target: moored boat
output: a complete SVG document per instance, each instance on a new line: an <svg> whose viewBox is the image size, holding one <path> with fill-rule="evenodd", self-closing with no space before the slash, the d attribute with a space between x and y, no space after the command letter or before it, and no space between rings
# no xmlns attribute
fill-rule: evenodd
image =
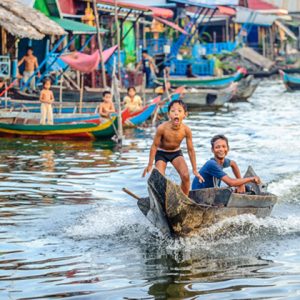
<svg viewBox="0 0 300 300"><path fill-rule="evenodd" d="M168 78L168 80L172 86L182 86L198 88L210 89L211 88L220 89L228 87L232 82L237 82L242 79L245 73L245 69L240 69L235 73L236 74L219 77L208 77L210 76L202 77L189 78L187 77L172 77ZM161 84L163 84L164 80L164 78L157 78L157 81Z"/></svg>
<svg viewBox="0 0 300 300"><path fill-rule="evenodd" d="M300 77L298 76L293 75L285 73L284 71L280 70L279 72L281 76L281 80L282 79L285 86L288 91L293 91L300 90Z"/></svg>
<svg viewBox="0 0 300 300"><path fill-rule="evenodd" d="M139 208L148 219L165 234L171 236L190 236L198 234L212 225L224 219L244 214L251 214L260 217L266 217L270 215L274 205L277 201L277 196L265 191L265 188L251 183L249 187L251 192L244 194L239 194L235 193L229 188L211 188L191 191L189 197L182 193L181 187L165 177L155 168L148 180L148 189L149 197L139 199L138 204ZM250 166L244 177L251 176L255 174Z"/></svg>
<svg viewBox="0 0 300 300"><path fill-rule="evenodd" d="M151 116L157 108L158 104L161 99L161 97L159 96L152 100L150 104L145 106L141 111L134 112L132 113L127 109L123 110L122 115L122 122L125 126L132 127L138 126L146 122Z"/></svg>
<svg viewBox="0 0 300 300"><path fill-rule="evenodd" d="M209 109L222 107L226 103L230 101L235 94L237 90L237 83L233 82L227 88L223 89L187 89L184 96L184 101L188 106L188 108L198 108Z"/></svg>
<svg viewBox="0 0 300 300"><path fill-rule="evenodd" d="M253 75L249 75L245 78L244 78L238 82L237 87L236 93L233 94L233 96L230 101L233 102L241 102L246 101L253 95L257 88L259 84L259 80L254 78L254 76Z"/></svg>
<svg viewBox="0 0 300 300"><path fill-rule="evenodd" d="M103 120L103 122L99 123L91 123L63 124L51 125L29 124L18 124L0 123L0 136L9 137L34 138L41 139L75 140L81 140L86 139L90 140L99 139L107 139L111 138L116 134L117 126L117 117L114 116L110 119Z"/></svg>

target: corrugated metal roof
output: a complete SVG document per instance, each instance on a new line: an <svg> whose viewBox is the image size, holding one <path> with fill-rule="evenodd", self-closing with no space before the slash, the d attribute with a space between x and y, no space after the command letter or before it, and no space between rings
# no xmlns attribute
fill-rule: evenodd
<svg viewBox="0 0 300 300"><path fill-rule="evenodd" d="M54 17L50 17L50 19L51 19L61 26L61 27L67 31L70 31L76 34L97 34L96 27L90 26L83 23L67 19L60 18ZM106 32L106 30L102 29L101 30L102 33Z"/></svg>

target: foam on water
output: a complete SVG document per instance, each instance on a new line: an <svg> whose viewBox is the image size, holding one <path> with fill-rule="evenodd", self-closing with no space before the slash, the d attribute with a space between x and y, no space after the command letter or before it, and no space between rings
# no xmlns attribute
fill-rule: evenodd
<svg viewBox="0 0 300 300"><path fill-rule="evenodd" d="M137 207L117 207L111 204L107 203L101 203L100 205L96 206L94 210L89 214L82 217L80 221L76 225L66 228L66 234L70 237L78 239L91 239L103 236L112 236L117 234L127 228L130 230L139 227L143 230L149 227L149 224L145 217L139 211Z"/></svg>

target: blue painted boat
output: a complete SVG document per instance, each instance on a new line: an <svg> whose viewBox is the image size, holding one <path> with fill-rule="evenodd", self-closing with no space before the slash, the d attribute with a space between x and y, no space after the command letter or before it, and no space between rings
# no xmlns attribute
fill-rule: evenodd
<svg viewBox="0 0 300 300"><path fill-rule="evenodd" d="M126 108L122 113L122 121L125 126L134 127L138 126L142 124L148 120L157 108L161 97L159 96L152 100L150 104L146 106L140 111L132 113L130 113Z"/></svg>
<svg viewBox="0 0 300 300"><path fill-rule="evenodd" d="M288 74L281 70L279 70L279 74L281 75L281 79L282 79L285 86L288 91L291 91L300 90L300 77L293 75Z"/></svg>

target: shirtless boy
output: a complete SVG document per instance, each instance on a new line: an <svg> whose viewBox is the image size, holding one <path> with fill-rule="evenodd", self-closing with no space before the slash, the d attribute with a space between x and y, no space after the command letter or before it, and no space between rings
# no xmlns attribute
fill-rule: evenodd
<svg viewBox="0 0 300 300"><path fill-rule="evenodd" d="M53 113L52 104L54 101L54 96L52 91L50 90L51 86L51 81L49 78L45 78L43 85L43 88L40 94L41 110L41 117L40 124L45 125L46 123L46 118L47 120L47 124L49 125L53 125Z"/></svg>
<svg viewBox="0 0 300 300"><path fill-rule="evenodd" d="M101 117L108 118L110 117L110 114L115 112L115 108L113 103L112 100L112 95L110 91L107 91L103 92L103 102L100 103L99 109L99 113Z"/></svg>
<svg viewBox="0 0 300 300"><path fill-rule="evenodd" d="M241 193L245 193L245 184L252 182L259 184L260 182L260 178L256 176L248 178L241 178L240 170L236 162L227 158L226 157L228 153L229 149L228 139L223 135L215 135L211 140L211 149L214 155L214 157L207 161L204 165L199 171L205 181L200 184L195 176L192 186L193 190L197 189L219 187L222 181L226 184L231 187L236 187L236 192ZM231 167L234 174L236 178L232 178L227 175L222 169L227 167Z"/></svg>
<svg viewBox="0 0 300 300"><path fill-rule="evenodd" d="M25 69L23 73L23 79L25 83L28 81L38 67L38 62L37 57L33 55L33 48L28 46L27 53L18 63L18 67L22 65L25 61ZM30 85L30 89L31 91L35 90L35 79L34 76L31 80ZM38 77L40 77L40 72L38 72Z"/></svg>
<svg viewBox="0 0 300 300"><path fill-rule="evenodd" d="M173 100L168 107L168 113L169 121L165 122L158 127L150 151L148 166L145 169L143 173L143 177L152 170L153 162L155 158L155 167L163 174L165 174L166 167L168 162L171 162L181 177L181 189L187 196L190 189L190 182L189 171L180 146L184 138L186 139L187 147L189 156L192 166L194 175L196 176L198 180L202 182L204 180L197 170L195 153L192 141L192 134L190 128L182 122L187 115L186 104L181 100Z"/></svg>

